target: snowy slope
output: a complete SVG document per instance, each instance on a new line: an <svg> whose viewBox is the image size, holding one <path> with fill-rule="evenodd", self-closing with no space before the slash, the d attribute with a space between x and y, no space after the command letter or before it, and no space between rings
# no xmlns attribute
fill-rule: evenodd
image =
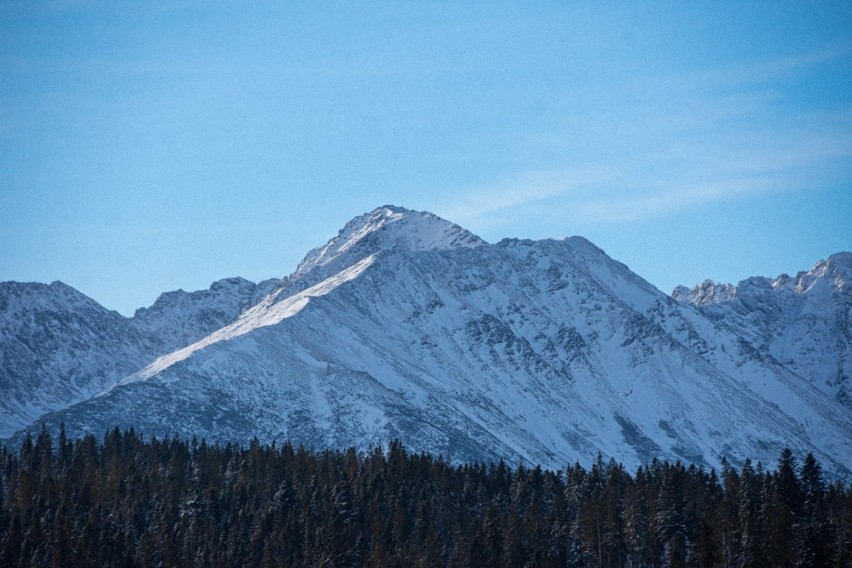
<svg viewBox="0 0 852 568"><path fill-rule="evenodd" d="M700 313L720 327L730 330L748 341L766 358L773 358L852 409L852 324L852 253L843 252L818 262L810 271L801 272L794 277L783 275L774 279L755 277L742 281L736 286L708 281L691 289L679 287L672 293L677 301L696 306Z"/></svg>
<svg viewBox="0 0 852 568"><path fill-rule="evenodd" d="M391 205L387 205L353 219L342 228L338 234L323 246L311 250L297 267L290 279L296 282L316 282L352 265L379 250L433 251L482 246L486 244L482 239L457 225L440 218L428 212L418 212Z"/></svg>
<svg viewBox="0 0 852 568"><path fill-rule="evenodd" d="M214 282L209 289L190 292L178 290L161 294L152 306L138 309L132 319L133 324L142 331L154 335L166 343L171 350L181 348L202 338L233 321L246 309L256 304L282 282L276 279L267 280L257 284L242 278L229 278Z"/></svg>
<svg viewBox="0 0 852 568"><path fill-rule="evenodd" d="M277 279L255 284L243 279L233 278L216 282L207 290L187 293L181 290L162 294L151 307L138 310L132 319L106 309L90 298L59 281L51 284L0 282L0 431L0 439L36 421L40 416L90 398L114 385L121 379L150 363L157 357L204 337L232 321L245 309L256 303L281 282Z"/></svg>
<svg viewBox="0 0 852 568"><path fill-rule="evenodd" d="M0 437L8 435L32 422L41 415L94 396L123 377L151 361L154 355L167 349L163 343L139 330L126 318L115 312L109 311L79 292L60 282L50 284L3 282L0 286L0 415Z"/></svg>
<svg viewBox="0 0 852 568"><path fill-rule="evenodd" d="M600 451L633 467L657 456L717 467L723 455L735 464L748 457L772 463L785 445L800 453L813 450L832 475L849 476L852 469L852 412L775 357L764 355L758 340L706 316L702 307L669 298L583 238L534 241L505 240L491 246L457 226L426 213L385 206L352 221L324 247L311 251L293 275L231 322L194 343L160 357L107 392L44 418L55 428L62 421L73 434L133 425L148 433L194 435L212 440L286 439L312 447L365 447L399 437L413 449L439 453L457 460L501 458L558 467L575 460L590 461ZM830 293L822 301L836 302Z"/></svg>

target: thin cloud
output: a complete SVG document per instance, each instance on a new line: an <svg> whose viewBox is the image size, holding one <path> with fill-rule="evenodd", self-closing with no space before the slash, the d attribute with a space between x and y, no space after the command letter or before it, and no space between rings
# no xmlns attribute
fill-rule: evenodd
<svg viewBox="0 0 852 568"><path fill-rule="evenodd" d="M580 218L590 221L616 223L643 220L718 203L772 192L814 190L820 174L831 173L831 166L852 158L852 136L810 136L803 133L797 137L778 141L728 147L721 143L674 146L667 152L662 151L594 168L571 170L535 172L458 192L456 203L439 209L441 214L480 229L498 226L508 218L561 216L566 220Z"/></svg>
<svg viewBox="0 0 852 568"><path fill-rule="evenodd" d="M783 78L817 65L849 56L852 51L852 44L846 43L811 52L761 61L751 62L689 73L668 78L659 79L657 84L661 87L669 89L676 88L717 90L722 88L756 84Z"/></svg>
<svg viewBox="0 0 852 568"><path fill-rule="evenodd" d="M571 204L572 212L588 220L603 222L626 222L645 219L727 200L735 199L762 193L777 191L783 187L779 181L771 178L755 177L757 178L743 178L719 182L673 187L656 187L652 193L637 196L625 195L611 195L604 198L583 200Z"/></svg>
<svg viewBox="0 0 852 568"><path fill-rule="evenodd" d="M560 132L544 132L530 140L551 150L558 147L576 163L580 154L592 165L586 168L540 169L454 192L453 203L441 208L450 217L480 228L498 226L520 218L577 219L615 223L641 220L771 192L813 190L834 177L847 175L844 166L852 155L852 109L828 110L818 102L810 108L793 108L785 102L785 91L774 86L774 80L800 73L814 66L851 54L852 49L845 45L816 52L686 75L659 82L640 77L635 84L620 86L621 92L610 92L606 99L568 108Z"/></svg>
<svg viewBox="0 0 852 568"><path fill-rule="evenodd" d="M489 215L511 209L521 209L541 201L605 182L612 175L603 170L594 168L578 168L577 169L545 170L526 173L518 176L475 187L458 188L452 192L452 202L437 206L435 211L444 217L466 223L485 222Z"/></svg>

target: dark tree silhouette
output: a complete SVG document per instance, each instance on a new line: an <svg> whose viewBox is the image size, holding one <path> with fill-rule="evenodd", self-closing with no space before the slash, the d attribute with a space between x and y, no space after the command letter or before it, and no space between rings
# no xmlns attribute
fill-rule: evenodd
<svg viewBox="0 0 852 568"><path fill-rule="evenodd" d="M44 428L34 440L28 436L17 453L0 447L0 566L508 566L697 566L850 566L852 562L852 493L845 483L826 484L818 461L810 454L799 463L789 450L783 451L773 472L746 461L739 472L726 463L720 474L681 464L655 461L631 475L619 464L599 458L588 470L577 464L557 472L500 463L451 465L439 457L409 453L399 441L361 454L354 450L313 452L284 445L264 445L255 440L246 447L210 445L203 440L143 439L133 431L111 430L100 442L91 436L71 441L62 429L55 442Z"/></svg>

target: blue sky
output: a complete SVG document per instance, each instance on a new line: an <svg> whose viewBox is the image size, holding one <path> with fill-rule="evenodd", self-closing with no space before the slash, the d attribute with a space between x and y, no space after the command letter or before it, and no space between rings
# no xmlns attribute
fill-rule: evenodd
<svg viewBox="0 0 852 568"><path fill-rule="evenodd" d="M310 248L325 243L349 218L387 203L435 212L494 242L504 237L539 238L583 235L664 291L708 279L735 282L748 276L793 273L852 245L852 5L848 3L533 3L382 2L368 3L64 2L0 2L0 280L65 281L108 307L129 315L167 289L204 289L215 279L237 275L256 280L287 275Z"/></svg>

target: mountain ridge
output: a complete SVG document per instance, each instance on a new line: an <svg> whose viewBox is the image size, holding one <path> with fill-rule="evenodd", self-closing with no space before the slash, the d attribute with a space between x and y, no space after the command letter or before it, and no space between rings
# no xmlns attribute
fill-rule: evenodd
<svg viewBox="0 0 852 568"><path fill-rule="evenodd" d="M715 467L723 455L735 464L747 457L773 459L784 445L818 454L833 475L848 476L852 466L852 419L848 408L735 328L721 323L700 306L669 297L582 237L539 241L505 239L492 245L440 217L384 206L353 220L323 247L315 248L291 276L275 282L266 296L241 310L233 320L194 343L160 356L119 380L100 395L41 417L53 429L63 422L72 434L131 423L153 434L175 433L224 440L285 438L313 447L370 446L398 437L410 447L462 460L493 459L558 466L573 460L592 460L599 450L632 466L662 456ZM407 220L415 224L419 240L399 235Z"/></svg>
<svg viewBox="0 0 852 568"><path fill-rule="evenodd" d="M715 283L709 280L691 289L678 286L671 295L678 302L691 305L709 319L746 339L764 356L778 360L828 394L852 409L852 327L849 322L852 311L852 253L840 252L816 262L810 270L798 272L794 277L784 274L775 278L753 277L743 280L736 285Z"/></svg>

